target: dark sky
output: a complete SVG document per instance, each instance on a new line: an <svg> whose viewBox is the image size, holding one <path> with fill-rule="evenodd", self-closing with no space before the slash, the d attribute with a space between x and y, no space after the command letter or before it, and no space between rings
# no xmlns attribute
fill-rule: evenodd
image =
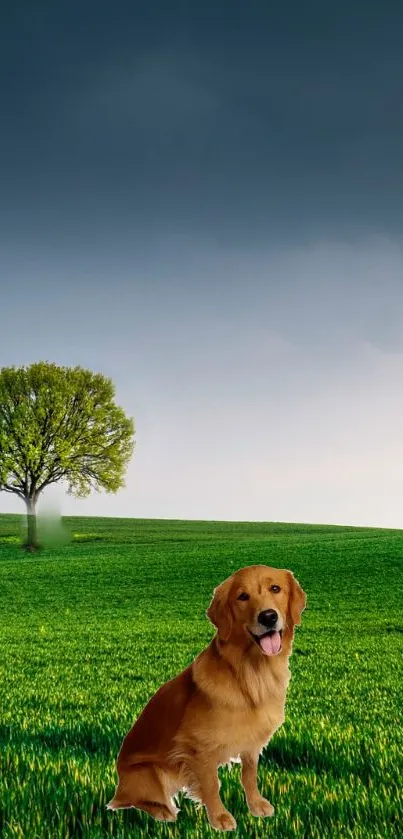
<svg viewBox="0 0 403 839"><path fill-rule="evenodd" d="M403 526L403 387L403 2L222 2L39 0L9 1L2 10L0 62L1 83L0 128L0 366L26 364L43 359L102 371L116 383L117 400L137 422L137 450L128 472L127 488L115 497L95 495L83 503L61 496L63 512L154 517L303 521ZM1 509L19 509L17 502L1 494Z"/></svg>
<svg viewBox="0 0 403 839"><path fill-rule="evenodd" d="M403 218L403 5L398 2L230 2L135 2L74 2L16 2L7 5L2 13L1 208L3 234L43 236L51 232L58 240L103 236L105 231L120 238L152 236L160 229L206 235L223 244L286 238L304 241L318 235L351 237L351 230L400 236Z"/></svg>

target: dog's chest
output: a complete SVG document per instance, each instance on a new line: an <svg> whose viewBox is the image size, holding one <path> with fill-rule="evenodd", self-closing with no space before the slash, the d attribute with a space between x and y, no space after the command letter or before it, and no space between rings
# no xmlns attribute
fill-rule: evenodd
<svg viewBox="0 0 403 839"><path fill-rule="evenodd" d="M279 666L275 670L249 665L239 669L230 679L227 671L222 674L218 669L215 681L207 680L202 668L195 668L195 677L201 688L201 693L196 697L184 726L184 731L191 741L195 740L202 751L220 752L220 762L224 763L247 750L261 750L275 731L284 721L284 714L286 691L290 675L288 670Z"/></svg>
<svg viewBox="0 0 403 839"><path fill-rule="evenodd" d="M256 749L260 752L263 747L269 740L275 731L284 722L284 714L282 709L278 707L262 709L253 709L241 712L227 709L225 714L220 713L212 723L210 731L215 733L209 748L218 745L220 750L220 764L235 759L243 752Z"/></svg>

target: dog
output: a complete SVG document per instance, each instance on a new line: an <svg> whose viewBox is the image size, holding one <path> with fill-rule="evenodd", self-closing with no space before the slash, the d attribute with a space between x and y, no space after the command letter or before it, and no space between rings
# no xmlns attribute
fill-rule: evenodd
<svg viewBox="0 0 403 839"><path fill-rule="evenodd" d="M234 830L237 822L224 806L219 793L218 766L240 759L242 765L241 778L250 812L257 817L273 816L274 809L270 802L260 795L257 784L257 771L260 752L284 721L285 699L290 677L288 664L293 642L295 625L300 625L302 612L306 605L306 596L292 572L255 564L238 570L216 588L206 614L217 630L211 642L182 673L166 683L154 694L123 741L116 766L119 779L114 798L107 804L108 809L135 807L162 821L174 822L179 811L173 798L183 789L191 799L204 804L210 825L217 830Z"/></svg>

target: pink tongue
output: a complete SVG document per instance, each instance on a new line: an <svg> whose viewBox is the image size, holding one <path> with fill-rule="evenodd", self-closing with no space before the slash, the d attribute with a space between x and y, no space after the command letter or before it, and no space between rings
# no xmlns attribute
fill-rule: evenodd
<svg viewBox="0 0 403 839"><path fill-rule="evenodd" d="M263 636L260 640L260 644L261 648L265 655L274 655L278 653L281 647L281 637L279 632L276 631L270 635Z"/></svg>

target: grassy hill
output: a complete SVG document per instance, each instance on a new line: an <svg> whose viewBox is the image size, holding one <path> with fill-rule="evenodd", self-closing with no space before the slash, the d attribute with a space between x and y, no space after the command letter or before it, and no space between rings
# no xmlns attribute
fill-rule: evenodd
<svg viewBox="0 0 403 839"><path fill-rule="evenodd" d="M115 759L123 737L156 688L184 668L212 637L212 628L204 615L214 587L234 570L248 564L263 563L293 570L308 595L308 605L294 643L285 722L266 749L260 764L260 789L276 807L273 819L260 821L248 814L239 780L239 766L220 768L223 800L238 821L238 836L325 839L386 839L403 836L403 717L403 532L360 528L254 523L234 523L74 518L63 519L69 538L55 540L38 556L26 555L19 549L20 517L0 515L0 834L3 839L66 839L70 837L213 837L204 811L185 799L175 827L162 826L135 809L113 813L104 809L115 788Z"/></svg>

